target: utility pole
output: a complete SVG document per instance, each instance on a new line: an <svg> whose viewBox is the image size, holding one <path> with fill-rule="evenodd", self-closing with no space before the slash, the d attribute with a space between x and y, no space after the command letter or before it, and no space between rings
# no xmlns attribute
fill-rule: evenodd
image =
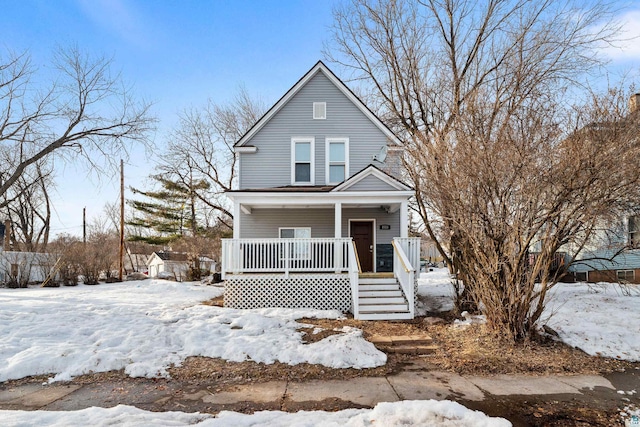
<svg viewBox="0 0 640 427"><path fill-rule="evenodd" d="M120 239L119 262L119 280L122 281L123 280L124 260L124 164L121 158L120 185L120 225Z"/></svg>
<svg viewBox="0 0 640 427"><path fill-rule="evenodd" d="M83 210L83 242L86 246L86 207L84 207Z"/></svg>

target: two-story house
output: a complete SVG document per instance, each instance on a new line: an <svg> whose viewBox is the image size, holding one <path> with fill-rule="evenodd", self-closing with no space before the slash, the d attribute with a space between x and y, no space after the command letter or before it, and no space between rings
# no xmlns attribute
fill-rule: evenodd
<svg viewBox="0 0 640 427"><path fill-rule="evenodd" d="M225 306L239 308L276 307L335 309L353 312L355 317L362 319L413 318L416 270L419 265L419 239L408 237L408 202L414 191L399 179L399 160L403 145L389 128L370 110L322 62L317 62L234 146L239 159L238 189L227 194L233 203L234 218L233 239L223 239L222 275L225 280Z"/></svg>

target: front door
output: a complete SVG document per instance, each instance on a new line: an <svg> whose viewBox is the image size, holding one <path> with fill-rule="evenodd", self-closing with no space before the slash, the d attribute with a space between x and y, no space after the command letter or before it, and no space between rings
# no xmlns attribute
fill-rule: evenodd
<svg viewBox="0 0 640 427"><path fill-rule="evenodd" d="M369 221L352 221L350 224L350 234L354 241L356 248L361 268L363 272L372 272L373 270L374 241L373 236L373 222Z"/></svg>

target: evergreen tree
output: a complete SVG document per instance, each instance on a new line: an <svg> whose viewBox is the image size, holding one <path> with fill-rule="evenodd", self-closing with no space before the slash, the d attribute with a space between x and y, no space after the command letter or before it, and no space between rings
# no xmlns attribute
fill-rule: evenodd
<svg viewBox="0 0 640 427"><path fill-rule="evenodd" d="M152 244L166 244L187 236L194 236L198 234L195 191L208 187L207 181L191 181L188 186L178 181L173 181L160 175L153 175L150 177L158 183L161 188L157 191L145 191L130 187L131 191L135 194L143 196L147 200L132 200L127 202L135 209L134 219L126 223L141 231L128 237L130 241L140 241Z"/></svg>

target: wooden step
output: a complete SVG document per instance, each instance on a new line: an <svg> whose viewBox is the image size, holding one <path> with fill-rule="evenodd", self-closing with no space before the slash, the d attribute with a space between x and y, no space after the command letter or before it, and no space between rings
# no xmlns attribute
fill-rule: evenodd
<svg viewBox="0 0 640 427"><path fill-rule="evenodd" d="M367 339L375 345L393 346L416 345L428 345L432 344L433 340L431 336L424 334L416 334L412 335L396 335L392 336L382 335L373 335Z"/></svg>
<svg viewBox="0 0 640 427"><path fill-rule="evenodd" d="M374 290L362 291L361 289L358 295L360 298L375 297L403 297L403 292L399 289L395 289L391 290Z"/></svg>
<svg viewBox="0 0 640 427"><path fill-rule="evenodd" d="M436 351L438 347L432 344L433 339L429 336L424 334L417 334L415 335L391 336L374 335L368 338L377 348L388 353L411 354L421 355L430 354Z"/></svg>
<svg viewBox="0 0 640 427"><path fill-rule="evenodd" d="M358 317L359 320L407 320L413 318L409 312L405 311L406 312L374 312L370 313L366 312L365 313L361 312Z"/></svg>
<svg viewBox="0 0 640 427"><path fill-rule="evenodd" d="M359 311L362 315L364 313L381 312L408 312L408 304L404 303L399 304L359 304Z"/></svg>
<svg viewBox="0 0 640 427"><path fill-rule="evenodd" d="M433 354L438 348L438 346L432 345L415 345L417 346L409 345L404 346L378 347L381 350L387 353L405 354L422 355L429 354Z"/></svg>
<svg viewBox="0 0 640 427"><path fill-rule="evenodd" d="M376 291L381 290L379 291L388 290L399 290L400 288L401 287L397 284L360 284L358 288L359 292L366 291Z"/></svg>
<svg viewBox="0 0 640 427"><path fill-rule="evenodd" d="M394 274L393 272L375 273L370 272L368 273L359 273L359 277L360 279L365 278L394 278Z"/></svg>
<svg viewBox="0 0 640 427"><path fill-rule="evenodd" d="M358 282L360 284L381 284L379 285L386 284L398 284L398 283L397 279L393 278L360 278Z"/></svg>
<svg viewBox="0 0 640 427"><path fill-rule="evenodd" d="M406 304L406 300L403 296L391 297L379 296L374 297L360 297L358 300L360 307L368 305L377 305L398 304Z"/></svg>

